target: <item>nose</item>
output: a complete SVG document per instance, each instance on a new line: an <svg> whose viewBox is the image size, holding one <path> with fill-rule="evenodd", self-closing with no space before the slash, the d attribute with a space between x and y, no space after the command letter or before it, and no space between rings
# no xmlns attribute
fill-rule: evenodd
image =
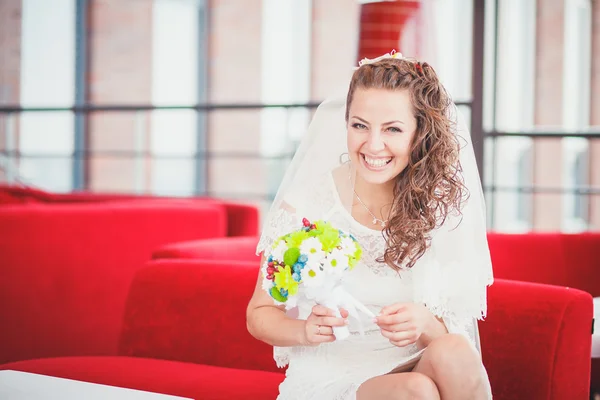
<svg viewBox="0 0 600 400"><path fill-rule="evenodd" d="M369 151L375 154L376 153L384 150L385 148L385 144L379 130L372 130L369 135L368 141L367 142L367 146Z"/></svg>

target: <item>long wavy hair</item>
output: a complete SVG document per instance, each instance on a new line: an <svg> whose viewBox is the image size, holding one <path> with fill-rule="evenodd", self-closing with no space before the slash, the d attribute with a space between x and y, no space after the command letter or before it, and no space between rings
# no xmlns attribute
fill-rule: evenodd
<svg viewBox="0 0 600 400"><path fill-rule="evenodd" d="M384 262L395 270L399 270L401 265L411 268L425 252L431 243L431 231L442 225L450 213L460 213L463 201L468 197L468 192L464 184L459 157L460 144L450 114L453 103L434 70L429 64L407 59L388 58L369 64L364 64L354 72L347 95L346 122L349 117L349 110L355 91L360 88L367 89L408 90L417 124L416 131L411 144L410 155L407 166L395 179L393 202L389 219L384 232L387 245L384 255L379 261Z"/></svg>

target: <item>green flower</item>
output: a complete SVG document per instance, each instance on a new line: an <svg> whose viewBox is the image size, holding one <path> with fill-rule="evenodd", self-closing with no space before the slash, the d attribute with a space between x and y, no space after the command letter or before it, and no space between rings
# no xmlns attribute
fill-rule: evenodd
<svg viewBox="0 0 600 400"><path fill-rule="evenodd" d="M293 266L297 261L300 255L300 250L296 247L290 247L284 254L284 264L288 266Z"/></svg>
<svg viewBox="0 0 600 400"><path fill-rule="evenodd" d="M275 274L274 280L276 287L284 289L288 291L288 295L292 296L296 294L298 289L298 283L293 279L291 269L289 265L286 265L284 268L280 266L278 272L273 273Z"/></svg>
<svg viewBox="0 0 600 400"><path fill-rule="evenodd" d="M287 298L283 296L280 292L276 287L272 287L270 290L270 293L273 298L278 301L283 303L284 302L288 299Z"/></svg>
<svg viewBox="0 0 600 400"><path fill-rule="evenodd" d="M287 242L289 247L294 247L299 248L302 242L309 237L309 236L308 232L300 230L301 231L296 231L290 234L288 238L287 237Z"/></svg>
<svg viewBox="0 0 600 400"><path fill-rule="evenodd" d="M325 252L330 252L338 246L341 241L339 233L339 230L335 229L330 223L323 221L316 221L315 225L317 229L315 230L320 233L317 236L322 245Z"/></svg>

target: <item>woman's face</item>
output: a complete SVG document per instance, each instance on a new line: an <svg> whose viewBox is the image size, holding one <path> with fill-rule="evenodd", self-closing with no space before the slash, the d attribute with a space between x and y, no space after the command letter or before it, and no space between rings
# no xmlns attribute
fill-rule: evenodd
<svg viewBox="0 0 600 400"><path fill-rule="evenodd" d="M383 184L392 180L405 169L408 163L411 143L417 127L408 90L365 89L359 88L354 93L349 112L347 130L347 141L350 160L356 167L358 176L368 183L377 184Z"/></svg>

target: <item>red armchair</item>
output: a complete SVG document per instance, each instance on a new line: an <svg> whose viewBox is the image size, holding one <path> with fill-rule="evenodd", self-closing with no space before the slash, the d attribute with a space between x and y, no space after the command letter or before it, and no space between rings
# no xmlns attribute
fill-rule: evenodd
<svg viewBox="0 0 600 400"><path fill-rule="evenodd" d="M116 355L126 298L132 278L150 257L153 249L170 242L226 235L226 217L223 208L209 204L190 204L186 205L138 201L134 202L114 202L102 204L55 204L17 205L0 207L0 308L0 363L31 358L76 355Z"/></svg>
<svg viewBox="0 0 600 400"><path fill-rule="evenodd" d="M256 262L227 262L165 259L153 261L145 268L137 272L128 296L118 355L110 357L72 357L32 360L3 365L0 369L14 369L209 400L234 398L259 399L275 398L278 384L284 376L272 360L270 347L252 338L245 329L245 309L257 277ZM588 294L578 290L544 285L498 280L489 290L489 317L480 325L484 362L488 370L496 400L517 399L587 400L589 386L590 325L592 312L592 300Z"/></svg>
<svg viewBox="0 0 600 400"><path fill-rule="evenodd" d="M600 231L574 234L560 233L530 233L525 235L492 233L488 234L488 238L494 269L494 275L499 278L556 285L580 289L589 293L594 297L600 297ZM596 393L600 393L600 359L592 359L591 378L591 386Z"/></svg>

